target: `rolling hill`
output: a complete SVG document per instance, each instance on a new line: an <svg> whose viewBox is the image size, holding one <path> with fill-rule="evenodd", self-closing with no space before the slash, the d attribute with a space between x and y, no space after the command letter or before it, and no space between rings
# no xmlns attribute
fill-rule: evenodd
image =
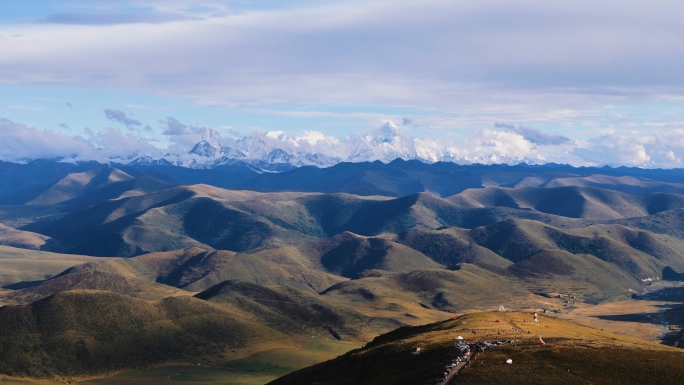
<svg viewBox="0 0 684 385"><path fill-rule="evenodd" d="M494 187L479 189L470 189L456 195L447 198L447 200L461 207L506 207L534 211L571 218L612 219L636 217L642 217L660 212L684 207L684 196L676 194L653 193L644 195L631 195L626 193L593 187L571 187L543 188L530 187L520 188L504 188Z"/></svg>
<svg viewBox="0 0 684 385"><path fill-rule="evenodd" d="M3 327L0 331L0 344L4 353L0 356L0 372L15 376L48 377L102 373L124 368L141 367L168 361L195 362L199 359L212 361L223 359L235 349L267 343L288 344L289 339L281 333L241 318L225 309L191 297L172 297L152 302L104 291L64 291L28 305L0 307L0 317L3 321Z"/></svg>
<svg viewBox="0 0 684 385"><path fill-rule="evenodd" d="M207 186L177 187L142 195L112 200L47 221L34 223L21 229L48 235L74 247L72 252L100 256L131 256L156 251L167 251L190 247L200 247L243 251L271 244L296 243L312 238L305 234L277 226L267 219L229 206L230 201L249 193L232 192Z"/></svg>
<svg viewBox="0 0 684 385"><path fill-rule="evenodd" d="M474 384L542 384L546 383L613 384L650 384L679 383L684 381L684 369L681 365L684 354L681 350L578 325L572 322L544 316L541 323L533 323L530 312L479 312L432 324L413 327L404 327L378 337L364 347L347 353L335 359L294 372L269 383L275 385L300 384L434 384L444 369L457 356L458 351L454 346L454 339L460 335L471 341L503 340L507 343L474 353L470 363L456 375L453 383ZM544 344L538 344L539 336L543 337ZM511 358L511 365L505 362Z"/></svg>
<svg viewBox="0 0 684 385"><path fill-rule="evenodd" d="M164 183L145 177L134 178L115 169L102 169L97 177L91 173L71 174L55 185L64 188L46 190L38 201L56 200L65 205L61 212L57 209L49 215L34 216L28 208L24 219L6 223L18 229L48 237L80 254L127 257L157 251L168 251L191 247L222 249L242 252L258 248L300 244L316 238L325 238L347 231L366 236L455 227L470 229L490 225L509 218L533 220L561 228L575 228L612 221L625 224L638 218L649 224L651 218L664 217L684 206L684 196L675 194L653 193L638 196L606 189L574 186L553 188L525 187L509 188L493 187L467 190L444 199L429 193L416 193L396 198L345 194L297 193L290 192L262 193L240 190L227 190L205 185L169 187ZM84 192L86 181L104 180L89 192ZM73 187L70 193L77 196L64 202L67 186ZM73 188L74 181L82 182ZM29 224L15 226L23 221Z"/></svg>

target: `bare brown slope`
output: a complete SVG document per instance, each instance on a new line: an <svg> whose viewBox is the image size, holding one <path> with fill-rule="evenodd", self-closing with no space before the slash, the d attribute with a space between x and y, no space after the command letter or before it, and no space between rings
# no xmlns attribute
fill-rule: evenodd
<svg viewBox="0 0 684 385"><path fill-rule="evenodd" d="M152 364L172 361L191 362L225 359L230 350L272 341L287 341L286 336L273 330L246 320L225 309L191 297L173 297L154 302L150 302L115 293L98 291L72 291L61 293L28 305L2 307L0 311L3 326L0 330L0 346L4 347L0 359L0 373L18 376L44 377L91 374L120 369L148 366Z"/></svg>
<svg viewBox="0 0 684 385"><path fill-rule="evenodd" d="M88 191L91 191L113 183L131 180L135 178L122 171L108 166L94 169L85 172L69 174L51 186L39 195L25 204L32 205L48 205L66 201L77 197Z"/></svg>
<svg viewBox="0 0 684 385"><path fill-rule="evenodd" d="M173 187L170 184L147 176L143 176L133 179L111 183L93 190L90 190L77 197L61 203L68 207L68 211L72 212L77 210L81 210L107 201L148 194L164 190Z"/></svg>
<svg viewBox="0 0 684 385"><path fill-rule="evenodd" d="M0 245L32 250L59 251L66 251L69 249L60 242L53 239L47 236L27 231L17 230L13 228L0 224Z"/></svg>

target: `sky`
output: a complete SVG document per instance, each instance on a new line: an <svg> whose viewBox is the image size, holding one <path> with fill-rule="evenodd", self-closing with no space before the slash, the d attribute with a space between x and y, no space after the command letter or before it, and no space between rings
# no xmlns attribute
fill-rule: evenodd
<svg viewBox="0 0 684 385"><path fill-rule="evenodd" d="M436 140L465 154L474 150L511 159L535 158L560 164L683 168L684 142L684 2L673 0L581 0L561 2L542 0L433 0L295 1L204 0L3 0L0 4L0 161L89 153L98 148L100 154L154 153L166 149L187 146L208 126L225 137L239 138L253 131L283 131L293 135L321 135L337 137L366 134L391 119L403 135ZM197 135L180 141L179 130Z"/></svg>

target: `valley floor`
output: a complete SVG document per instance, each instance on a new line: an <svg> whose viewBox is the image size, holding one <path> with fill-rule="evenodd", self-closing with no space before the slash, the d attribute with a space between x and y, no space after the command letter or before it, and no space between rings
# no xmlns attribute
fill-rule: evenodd
<svg viewBox="0 0 684 385"><path fill-rule="evenodd" d="M684 325L684 283L679 283L660 288L649 292L639 299L601 304L593 306L589 305L576 307L564 314L559 315L560 318L568 319L584 325L603 330L609 330L618 334L635 337L646 340L661 341L665 344L672 345L680 338Z"/></svg>

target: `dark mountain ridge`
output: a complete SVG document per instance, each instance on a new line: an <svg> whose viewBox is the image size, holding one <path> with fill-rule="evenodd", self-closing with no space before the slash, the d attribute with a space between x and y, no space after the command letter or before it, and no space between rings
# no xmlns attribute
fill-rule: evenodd
<svg viewBox="0 0 684 385"><path fill-rule="evenodd" d="M576 167L555 164L533 165L485 165L477 164L463 165L445 162L428 164L413 160L409 161L398 159L386 164L381 162L340 163L327 168L320 168L313 166L295 167L263 164L257 167L244 161L234 160L210 169L201 168L195 169L171 165L133 164L114 164L110 166L136 178L146 175L172 185L207 184L223 188L235 188L263 191L343 192L359 195L381 195L398 197L420 192L428 192L443 197L451 196L469 188L494 187L558 187L574 185L580 187L597 187L640 195L656 192L684 194L684 174L681 169L647 169L620 167ZM17 193L24 191L24 196L34 195L71 173L83 172L104 166L96 162L63 163L49 160L37 160L24 164L0 162L0 204L17 204Z"/></svg>

